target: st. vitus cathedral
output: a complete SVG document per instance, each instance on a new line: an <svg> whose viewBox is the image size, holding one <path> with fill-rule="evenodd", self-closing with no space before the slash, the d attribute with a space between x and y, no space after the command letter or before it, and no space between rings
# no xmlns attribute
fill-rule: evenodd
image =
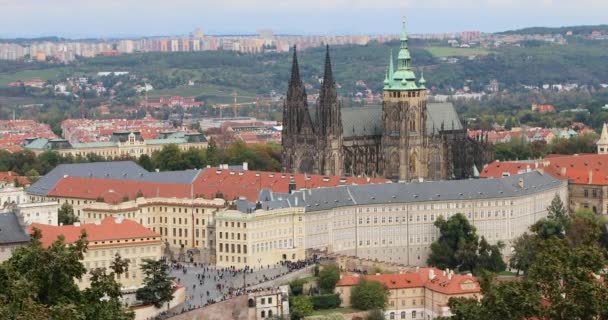
<svg viewBox="0 0 608 320"><path fill-rule="evenodd" d="M309 108L305 88L300 76L296 51L294 46L292 71L283 112L282 147L282 168L284 172L345 176L384 177L401 181L409 181L422 178L431 180L468 178L476 176L476 169L491 160L491 153L483 140L469 138L466 130L451 103L427 103L427 93L423 75L417 80L412 65L404 22L396 70L394 66L392 52L384 82L382 106L373 106L344 108L338 99L328 47L326 57L323 81L316 108Z"/></svg>

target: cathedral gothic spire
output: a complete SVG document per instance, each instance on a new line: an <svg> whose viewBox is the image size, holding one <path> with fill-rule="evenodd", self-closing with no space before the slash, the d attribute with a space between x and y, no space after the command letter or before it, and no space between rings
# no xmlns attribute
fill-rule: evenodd
<svg viewBox="0 0 608 320"><path fill-rule="evenodd" d="M314 131L308 108L306 91L300 76L296 47L294 44L294 51L293 56L291 76L288 88L286 100L283 113L284 119L288 119L284 123L285 128L283 129L284 133L298 133L309 130L310 132Z"/></svg>
<svg viewBox="0 0 608 320"><path fill-rule="evenodd" d="M318 132L322 135L329 135L327 134L335 135L341 133L342 128L341 123L340 106L337 99L337 92L333 76L330 54L328 44L326 50L325 66L324 71L323 83L320 92L317 113L317 124Z"/></svg>

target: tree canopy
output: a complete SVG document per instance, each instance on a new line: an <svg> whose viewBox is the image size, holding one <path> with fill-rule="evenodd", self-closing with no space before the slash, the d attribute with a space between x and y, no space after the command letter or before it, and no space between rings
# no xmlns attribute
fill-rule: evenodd
<svg viewBox="0 0 608 320"><path fill-rule="evenodd" d="M0 264L0 318L12 320L38 319L127 320L133 318L133 314L123 309L120 299L122 295L120 289L120 284L116 282L116 275L125 272L128 263L118 256L110 267L110 272L104 268L98 268L91 271L90 276L90 286L81 291L75 281L83 278L87 273L81 261L87 249L87 240L85 232L75 243L68 246L64 242L62 237L47 248L42 245L40 231L35 229L31 237L30 245L16 249L8 260Z"/></svg>
<svg viewBox="0 0 608 320"><path fill-rule="evenodd" d="M384 309L388 301L389 290L383 284L377 281L362 278L357 285L352 288L351 295L351 305L356 308L361 310Z"/></svg>
<svg viewBox="0 0 608 320"><path fill-rule="evenodd" d="M556 197L549 208L549 217L532 227L530 233L526 233L516 241L514 257L511 261L511 266L524 271L524 276L520 281L510 282L497 282L490 278L483 281L482 290L483 297L480 301L462 298L450 299L449 305L454 315L451 319L457 320L506 319L520 320L533 318L562 320L571 319L608 319L608 284L605 278L600 276L607 262L608 253L601 240L605 231L602 227L604 223L594 214L585 210L568 214L560 200Z"/></svg>
<svg viewBox="0 0 608 320"><path fill-rule="evenodd" d="M145 276L143 283L144 286L140 288L136 291L136 298L145 304L152 304L157 308L161 307L163 303L171 301L173 298L173 290L172 282L168 275L168 266L161 261L157 260L144 259L142 263L141 268Z"/></svg>
<svg viewBox="0 0 608 320"><path fill-rule="evenodd" d="M319 273L318 280L318 284L322 291L328 293L332 293L336 285L340 278L340 269L335 265L325 265Z"/></svg>
<svg viewBox="0 0 608 320"><path fill-rule="evenodd" d="M427 260L427 264L443 269L449 268L454 270L478 272L484 270L495 272L503 271L506 267L502 259L500 250L504 246L500 243L491 246L484 237L480 240L476 233L476 229L463 214L458 213L445 220L442 216L438 217L434 224L440 230L440 238L431 244L431 252Z"/></svg>

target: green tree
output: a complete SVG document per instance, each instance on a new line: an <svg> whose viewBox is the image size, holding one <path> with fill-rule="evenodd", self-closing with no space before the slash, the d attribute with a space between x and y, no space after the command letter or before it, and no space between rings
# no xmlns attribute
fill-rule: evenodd
<svg viewBox="0 0 608 320"><path fill-rule="evenodd" d="M86 306L83 310L85 315L85 319L112 320L128 320L133 318L134 314L131 312L126 312L122 310L122 304L120 299L122 296L121 285L114 279L128 271L128 261L124 259L117 253L110 267L111 272L107 273L105 268L96 268L90 272L90 276L91 286L83 291L83 300Z"/></svg>
<svg viewBox="0 0 608 320"><path fill-rule="evenodd" d="M294 296L290 301L290 316L292 320L298 320L302 319L307 316L311 315L313 311L313 306L309 298L305 296Z"/></svg>
<svg viewBox="0 0 608 320"><path fill-rule="evenodd" d="M165 146L158 152L154 153L153 158L153 162L156 168L158 168L162 171L169 171L182 170L187 169L187 164L185 160L179 147L175 144L170 144Z"/></svg>
<svg viewBox="0 0 608 320"><path fill-rule="evenodd" d="M485 270L493 272L500 272L506 270L506 265L504 261L500 252L501 249L504 248L504 244L500 242L496 245L490 245L484 237L482 237L479 244L477 263L476 268L480 270Z"/></svg>
<svg viewBox="0 0 608 320"><path fill-rule="evenodd" d="M34 183L39 179L40 175L35 169L30 169L27 173L26 171L26 175L28 179L31 183Z"/></svg>
<svg viewBox="0 0 608 320"><path fill-rule="evenodd" d="M519 237L515 239L513 246L514 251L509 262L510 267L517 270L518 276L521 270L525 276L534 260L537 249L537 238L533 235L526 232Z"/></svg>
<svg viewBox="0 0 608 320"><path fill-rule="evenodd" d="M74 280L81 279L85 275L86 271L81 261L87 248L86 233L83 232L78 240L68 246L61 237L48 247L42 245L40 229L33 229L30 244L14 251L11 257L0 265L0 319L22 320L31 319L69 319L86 320L90 319L109 320L113 319L124 320L133 319L133 314L124 311L120 301L120 286L115 279L115 274L119 269L107 276L102 268L91 272L91 283L88 289L80 291Z"/></svg>
<svg viewBox="0 0 608 320"><path fill-rule="evenodd" d="M474 226L470 224L466 217L463 214L459 213L446 220L441 216L436 220L434 224L440 231L440 236L438 240L431 244L431 252L427 261L428 264L442 269L451 268L449 269L473 270L474 266L471 261L471 256L476 254L477 249L478 237Z"/></svg>
<svg viewBox="0 0 608 320"><path fill-rule="evenodd" d="M301 295L303 292L303 287L306 282L304 279L298 279L291 281L289 284L292 296L293 295L294 296Z"/></svg>
<svg viewBox="0 0 608 320"><path fill-rule="evenodd" d="M340 278L340 270L337 265L325 265L319 273L318 284L322 291L326 293L332 293L336 285Z"/></svg>
<svg viewBox="0 0 608 320"><path fill-rule="evenodd" d="M141 268L145 276L143 282L144 286L136 291L136 298L145 304L153 304L156 308L160 308L164 302L170 302L173 298L173 294L172 282L168 275L168 271L167 267L163 262L149 259L144 259Z"/></svg>
<svg viewBox="0 0 608 320"><path fill-rule="evenodd" d="M377 281L369 280L362 278L358 284L351 290L351 305L356 308L361 310L384 309L387 303L389 291L383 284Z"/></svg>
<svg viewBox="0 0 608 320"><path fill-rule="evenodd" d="M155 169L154 165L150 156L146 154L142 154L139 158L138 160L138 164L145 169L150 172L155 170Z"/></svg>
<svg viewBox="0 0 608 320"><path fill-rule="evenodd" d="M73 206L67 202L63 204L62 205L58 211L58 220L59 224L67 225L71 225L79 221L78 217L75 216Z"/></svg>

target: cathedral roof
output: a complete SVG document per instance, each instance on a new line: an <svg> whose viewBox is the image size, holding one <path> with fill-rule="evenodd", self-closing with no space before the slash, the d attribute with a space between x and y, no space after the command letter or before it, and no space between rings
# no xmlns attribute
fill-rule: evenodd
<svg viewBox="0 0 608 320"><path fill-rule="evenodd" d="M374 106L358 107L341 108L341 115L344 138L361 136L378 135L382 134L383 130L382 119L382 108L379 104ZM438 134L443 126L444 130L461 130L463 126L454 107L451 103L428 103L427 108L426 133ZM311 112L314 112L314 108L311 108Z"/></svg>

